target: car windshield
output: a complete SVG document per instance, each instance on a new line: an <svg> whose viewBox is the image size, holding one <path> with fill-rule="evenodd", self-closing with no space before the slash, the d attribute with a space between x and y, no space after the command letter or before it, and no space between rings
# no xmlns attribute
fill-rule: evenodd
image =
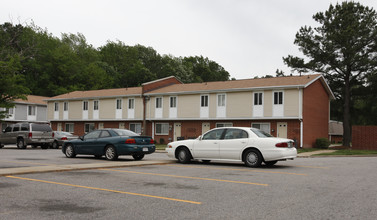
<svg viewBox="0 0 377 220"><path fill-rule="evenodd" d="M139 136L138 134L133 132L129 130L123 129L114 129L113 131L119 135L120 136Z"/></svg>
<svg viewBox="0 0 377 220"><path fill-rule="evenodd" d="M269 137L273 137L272 135L264 131L260 130L256 128L250 128L253 133L254 133L259 137L264 138Z"/></svg>

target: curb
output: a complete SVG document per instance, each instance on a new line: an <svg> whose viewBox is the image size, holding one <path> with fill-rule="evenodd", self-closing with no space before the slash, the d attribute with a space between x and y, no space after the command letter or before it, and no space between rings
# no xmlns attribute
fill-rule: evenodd
<svg viewBox="0 0 377 220"><path fill-rule="evenodd" d="M168 164L177 162L174 160L159 160L157 161L141 161L119 162L99 163L85 164L81 164L61 165L45 166L25 167L1 169L0 170L0 176L16 175L25 174L38 173L55 172L59 172L77 170L84 170L95 169L108 168L131 167L135 166L158 165Z"/></svg>

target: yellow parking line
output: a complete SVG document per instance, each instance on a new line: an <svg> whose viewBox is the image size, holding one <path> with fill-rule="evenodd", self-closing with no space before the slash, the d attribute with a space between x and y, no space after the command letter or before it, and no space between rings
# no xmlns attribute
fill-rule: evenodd
<svg viewBox="0 0 377 220"><path fill-rule="evenodd" d="M161 176L171 177L178 178L194 179L203 180L213 181L224 182L234 183L245 184L255 185L264 186L268 186L268 184L254 183L250 182L246 182L227 180L218 179L204 178L198 177L182 176L165 174L149 173L140 172L132 171L121 170L107 169L102 169L100 170L105 170L119 172L131 173L138 174L150 175Z"/></svg>
<svg viewBox="0 0 377 220"><path fill-rule="evenodd" d="M11 178L25 180L39 182L54 184L68 186L76 187L81 188L97 190L111 192L125 194L139 196L153 198L168 200L180 202L190 203L193 204L201 204L201 202L197 202L188 200L184 200L171 198L166 197L156 196L144 194L135 193L122 191L108 189L93 187L77 185L64 183L49 181L35 179L27 178L12 176L7 176L5 177Z"/></svg>
<svg viewBox="0 0 377 220"><path fill-rule="evenodd" d="M221 168L207 167L199 166L181 165L164 165L167 166L183 167L196 168L205 169L222 170L231 170L236 171L253 172L267 173L282 174L296 175L303 176L307 176L307 174L295 173L284 172L270 171L258 170L244 169L226 168Z"/></svg>

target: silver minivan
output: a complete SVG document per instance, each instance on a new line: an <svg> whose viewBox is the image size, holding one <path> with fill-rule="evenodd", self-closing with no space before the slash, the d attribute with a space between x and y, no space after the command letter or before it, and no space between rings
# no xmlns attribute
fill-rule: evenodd
<svg viewBox="0 0 377 220"><path fill-rule="evenodd" d="M49 124L41 123L18 123L8 126L0 135L0 148L7 144L16 144L18 149L25 149L29 144L33 147L41 146L42 149L46 149L52 144L53 140L53 132Z"/></svg>

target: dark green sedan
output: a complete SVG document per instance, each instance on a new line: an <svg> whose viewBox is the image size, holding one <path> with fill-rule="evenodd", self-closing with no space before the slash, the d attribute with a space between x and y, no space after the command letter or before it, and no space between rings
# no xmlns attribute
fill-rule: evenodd
<svg viewBox="0 0 377 220"><path fill-rule="evenodd" d="M91 132L77 139L64 142L62 148L62 152L69 158L74 158L78 154L89 155L93 155L97 158L101 158L104 154L107 160L115 160L121 155L131 155L135 160L139 160L143 159L145 154L150 154L155 152L155 146L154 141L151 137L147 136L141 136L131 131L124 129L99 129Z"/></svg>

